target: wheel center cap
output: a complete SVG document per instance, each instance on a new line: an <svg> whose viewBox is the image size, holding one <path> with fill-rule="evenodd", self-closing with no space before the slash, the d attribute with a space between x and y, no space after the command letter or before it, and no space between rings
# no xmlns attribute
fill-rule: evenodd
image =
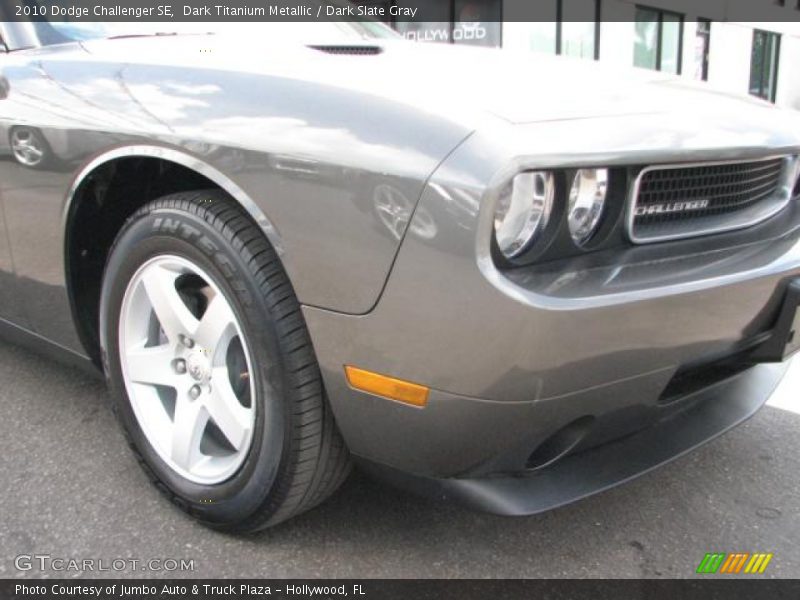
<svg viewBox="0 0 800 600"><path fill-rule="evenodd" d="M190 354L186 360L187 371L193 379L199 382L207 382L211 376L210 364L208 359L202 352L195 352Z"/></svg>

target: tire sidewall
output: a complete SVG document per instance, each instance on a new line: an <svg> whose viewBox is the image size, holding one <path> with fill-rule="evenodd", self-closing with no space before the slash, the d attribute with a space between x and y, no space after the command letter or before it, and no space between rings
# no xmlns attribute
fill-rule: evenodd
<svg viewBox="0 0 800 600"><path fill-rule="evenodd" d="M106 268L101 292L100 335L104 366L112 393L112 402L131 444L153 477L173 494L173 501L198 518L212 524L240 521L257 512L263 515L265 498L276 508L281 500L272 493L287 463L291 438L291 413L283 400L288 388L275 325L264 297L246 261L223 235L199 216L177 209L160 208L134 218L124 229L111 252ZM253 376L256 416L250 451L233 478L217 485L204 485L191 482L174 472L150 445L135 416L125 388L120 358L118 328L122 303L128 284L137 270L149 260L160 255L174 255L193 262L211 277L230 303L245 337Z"/></svg>

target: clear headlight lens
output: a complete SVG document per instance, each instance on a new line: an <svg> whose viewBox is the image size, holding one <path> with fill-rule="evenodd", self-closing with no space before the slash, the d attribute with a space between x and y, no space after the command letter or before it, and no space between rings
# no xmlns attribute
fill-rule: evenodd
<svg viewBox="0 0 800 600"><path fill-rule="evenodd" d="M518 174L501 195L495 213L495 231L498 245L505 258L514 258L529 248L533 241L546 227L552 211L555 192L555 181L552 173L545 171L534 171Z"/></svg>
<svg viewBox="0 0 800 600"><path fill-rule="evenodd" d="M608 184L608 169L581 169L576 174L571 187L569 198L568 224L571 235L576 244L582 245L589 241L596 232L601 220L605 206Z"/></svg>

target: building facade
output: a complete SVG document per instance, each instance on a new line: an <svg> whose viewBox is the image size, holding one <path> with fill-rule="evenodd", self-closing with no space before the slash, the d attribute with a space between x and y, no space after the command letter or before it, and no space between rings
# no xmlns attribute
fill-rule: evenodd
<svg viewBox="0 0 800 600"><path fill-rule="evenodd" d="M560 54L576 58L664 71L692 79L703 80L722 90L755 95L782 106L800 110L800 0L749 0L744 10L740 0L535 0L535 13L531 11L532 0L428 0L423 7L422 21L390 23L404 36L414 41L480 45L536 53ZM388 0L372 3L403 5L405 0ZM537 20L519 20L534 13Z"/></svg>

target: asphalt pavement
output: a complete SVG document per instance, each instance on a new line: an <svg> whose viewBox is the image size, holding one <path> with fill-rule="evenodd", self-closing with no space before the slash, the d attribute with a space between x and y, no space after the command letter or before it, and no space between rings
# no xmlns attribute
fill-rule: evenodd
<svg viewBox="0 0 800 600"><path fill-rule="evenodd" d="M336 495L318 509L264 533L244 538L220 534L198 525L170 505L149 484L127 448L110 411L103 384L87 375L0 341L0 577L84 576L305 578L309 577L392 578L529 577L692 577L706 552L769 552L775 555L763 576L800 578L800 360L766 408L745 424L699 450L629 484L543 515L514 519L478 514L456 506L429 502L381 485L356 472ZM41 570L31 554L56 559L103 560L109 571L82 574L70 571ZM166 572L170 559L193 561L194 571ZM145 563L162 571L142 570Z"/></svg>

